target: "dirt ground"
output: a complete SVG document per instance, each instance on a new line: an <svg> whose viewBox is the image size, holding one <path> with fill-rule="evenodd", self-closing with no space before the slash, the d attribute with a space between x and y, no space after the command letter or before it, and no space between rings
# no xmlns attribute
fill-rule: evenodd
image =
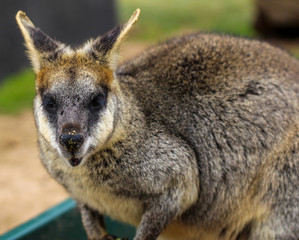
<svg viewBox="0 0 299 240"><path fill-rule="evenodd" d="M38 157L37 140L32 111L27 111L16 117L8 116L0 116L0 169L0 204L1 208L0 221L0 234L17 225L37 215L37 214L67 198L67 194L62 187L57 184L54 180L50 178L46 171L43 167Z"/></svg>
<svg viewBox="0 0 299 240"><path fill-rule="evenodd" d="M0 115L0 207L1 211L0 216L0 235L12 228L30 219L38 214L62 201L68 197L66 191L51 178L43 167L38 155L37 140L36 131L32 111L28 110L16 116ZM146 46L145 44L135 43L127 43L124 47L121 54L123 56L122 61L123 61L141 52Z"/></svg>

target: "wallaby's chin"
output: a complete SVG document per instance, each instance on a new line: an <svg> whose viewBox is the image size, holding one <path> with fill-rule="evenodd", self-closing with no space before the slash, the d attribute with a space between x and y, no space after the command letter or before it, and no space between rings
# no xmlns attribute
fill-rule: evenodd
<svg viewBox="0 0 299 240"><path fill-rule="evenodd" d="M61 157L65 158L69 164L73 167L75 167L81 164L84 156L84 154L73 154L63 151L62 152L60 148L59 151L60 149L59 154L60 156L61 154Z"/></svg>
<svg viewBox="0 0 299 240"><path fill-rule="evenodd" d="M88 137L80 149L79 148L77 152L72 153L68 151L67 151L61 147L59 147L58 152L60 156L67 160L68 163L73 167L79 166L79 165L83 164L83 162L93 154L93 149L94 149L91 145L91 141Z"/></svg>

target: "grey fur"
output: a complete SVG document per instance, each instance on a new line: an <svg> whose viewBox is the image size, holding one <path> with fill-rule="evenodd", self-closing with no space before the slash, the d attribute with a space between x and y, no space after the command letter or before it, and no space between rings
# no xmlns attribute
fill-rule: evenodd
<svg viewBox="0 0 299 240"><path fill-rule="evenodd" d="M69 120L84 127L86 138L96 135L82 163L74 169L42 133L49 128L56 133L63 123L58 121L58 127L51 124L44 126L39 117L44 112L40 108L40 95L35 98L35 110L42 160L49 173L61 183L78 202L82 209L83 220L89 239L100 239L102 220L95 220L96 213L107 214L114 218L138 226L135 240L155 240L162 232L162 237L174 239L298 239L299 235L299 137L299 80L299 62L284 51L259 41L214 34L193 34L175 38L154 47L115 70L113 84L108 93L107 105L100 113L98 123L109 121L112 129L109 133L97 132L97 125L89 126L83 100L75 108L68 107ZM73 65L74 71L81 73L71 80L57 80L62 87L50 86L47 91L59 95L64 103L73 102L72 94L79 93L82 99L88 99L93 85L91 80L81 86L84 75L79 65ZM57 71L68 71L68 66L57 67ZM83 118L78 117L78 108L82 113Z"/></svg>

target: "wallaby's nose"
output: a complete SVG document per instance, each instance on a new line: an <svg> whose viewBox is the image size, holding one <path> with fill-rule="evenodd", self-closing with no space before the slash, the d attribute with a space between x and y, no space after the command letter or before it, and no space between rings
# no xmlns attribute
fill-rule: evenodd
<svg viewBox="0 0 299 240"><path fill-rule="evenodd" d="M82 134L77 133L75 130L71 130L73 131L67 131L67 132L60 135L59 138L60 145L64 147L68 152L73 154L80 148L82 144L84 139Z"/></svg>

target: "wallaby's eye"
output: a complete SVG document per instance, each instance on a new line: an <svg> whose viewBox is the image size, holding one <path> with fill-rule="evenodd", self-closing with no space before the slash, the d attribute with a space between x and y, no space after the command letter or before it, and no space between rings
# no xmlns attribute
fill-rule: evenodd
<svg viewBox="0 0 299 240"><path fill-rule="evenodd" d="M57 104L54 98L52 97L48 97L50 96L46 97L43 100L43 106L46 111L50 113L56 113L57 109Z"/></svg>
<svg viewBox="0 0 299 240"><path fill-rule="evenodd" d="M89 104L89 109L92 111L98 111L104 107L106 103L106 96L103 94L99 94L97 95L91 99L90 103Z"/></svg>

